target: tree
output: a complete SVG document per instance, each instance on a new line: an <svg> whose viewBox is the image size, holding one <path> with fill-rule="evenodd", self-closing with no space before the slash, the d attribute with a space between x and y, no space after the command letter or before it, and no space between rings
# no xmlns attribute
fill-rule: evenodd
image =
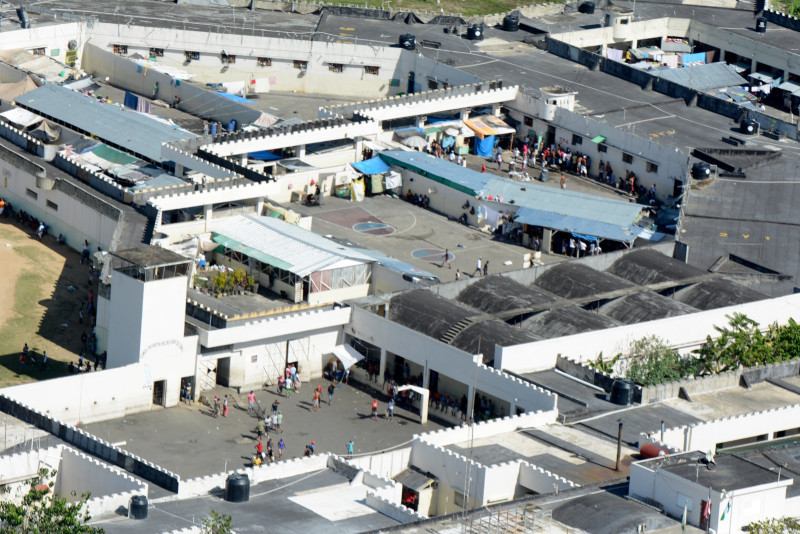
<svg viewBox="0 0 800 534"><path fill-rule="evenodd" d="M782 518L774 518L753 522L747 525L746 530L751 534L800 534L800 520L794 518L784 517Z"/></svg>
<svg viewBox="0 0 800 534"><path fill-rule="evenodd" d="M212 509L210 516L202 520L201 533L204 534L232 534L232 519L230 515L226 514L220 514L213 510Z"/></svg>
<svg viewBox="0 0 800 534"><path fill-rule="evenodd" d="M736 313L728 317L729 323L727 327L713 326L719 335L715 340L708 336L706 342L697 352L704 364L704 374L713 374L737 368L741 366L747 367L769 363L776 361L773 345L773 337L778 329L775 325L765 337L758 328L759 324L743 314Z"/></svg>
<svg viewBox="0 0 800 534"><path fill-rule="evenodd" d="M688 375L693 374L695 362L691 359L685 359L676 351L668 346L664 340L656 336L650 336L632 342L625 356L629 359L629 364L625 372L626 377L643 386L648 386L678 380Z"/></svg>
<svg viewBox="0 0 800 534"><path fill-rule="evenodd" d="M20 504L7 501L0 503L0 532L64 534L103 534L103 529L86 525L91 518L85 506L89 497L88 493L82 495L79 501L72 503L67 503L66 499L57 497L52 492L56 471L42 468L36 478L31 481L28 493L23 497Z"/></svg>

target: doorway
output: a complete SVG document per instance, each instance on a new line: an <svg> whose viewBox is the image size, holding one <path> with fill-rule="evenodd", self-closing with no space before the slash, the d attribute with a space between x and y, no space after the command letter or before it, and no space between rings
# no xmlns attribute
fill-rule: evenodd
<svg viewBox="0 0 800 534"><path fill-rule="evenodd" d="M217 359L216 380L216 385L222 385L220 386L230 387L231 357L225 357Z"/></svg>
<svg viewBox="0 0 800 534"><path fill-rule="evenodd" d="M153 405L161 406L165 406L165 401L166 381L164 380L154 381L153 388Z"/></svg>

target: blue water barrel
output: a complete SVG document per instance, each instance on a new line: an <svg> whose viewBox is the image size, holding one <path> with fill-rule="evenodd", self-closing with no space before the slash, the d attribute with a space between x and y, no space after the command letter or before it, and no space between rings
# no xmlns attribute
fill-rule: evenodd
<svg viewBox="0 0 800 534"><path fill-rule="evenodd" d="M227 128L228 132L234 132L236 128L236 121L234 120L230 120L228 123Z"/></svg>
<svg viewBox="0 0 800 534"><path fill-rule="evenodd" d="M217 133L218 123L216 122L211 122L209 126L209 133L212 135L216 135Z"/></svg>

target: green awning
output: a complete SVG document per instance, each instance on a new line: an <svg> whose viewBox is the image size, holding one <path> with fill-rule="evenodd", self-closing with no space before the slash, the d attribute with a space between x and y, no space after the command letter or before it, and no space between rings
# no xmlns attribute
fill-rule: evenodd
<svg viewBox="0 0 800 534"><path fill-rule="evenodd" d="M424 134L427 135L433 134L441 132L441 129L437 127L428 127L423 130Z"/></svg>
<svg viewBox="0 0 800 534"><path fill-rule="evenodd" d="M229 250L233 250L261 262L286 271L291 271L292 265L257 249L247 246L221 234L212 233L212 241L221 245Z"/></svg>
<svg viewBox="0 0 800 534"><path fill-rule="evenodd" d="M590 140L594 143L602 143L607 139L603 136L597 136Z"/></svg>

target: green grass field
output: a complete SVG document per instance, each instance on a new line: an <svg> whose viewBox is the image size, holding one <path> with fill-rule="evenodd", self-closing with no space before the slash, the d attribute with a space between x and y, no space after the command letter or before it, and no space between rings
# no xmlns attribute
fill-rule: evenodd
<svg viewBox="0 0 800 534"><path fill-rule="evenodd" d="M35 239L22 229L4 220L0 227L0 260L5 267L0 283L1 304L4 308L0 313L0 387L4 387L66 374L66 362L78 359L74 352L76 334L79 346L80 332L60 325L70 323L72 312L77 312L82 292L64 275L72 269L69 264L78 262L78 254L63 248L53 249ZM44 371L38 363L34 365L28 362L24 371L20 369L19 358L25 342L39 356L45 349L48 354L48 366ZM74 291L67 290L68 285L73 285Z"/></svg>

